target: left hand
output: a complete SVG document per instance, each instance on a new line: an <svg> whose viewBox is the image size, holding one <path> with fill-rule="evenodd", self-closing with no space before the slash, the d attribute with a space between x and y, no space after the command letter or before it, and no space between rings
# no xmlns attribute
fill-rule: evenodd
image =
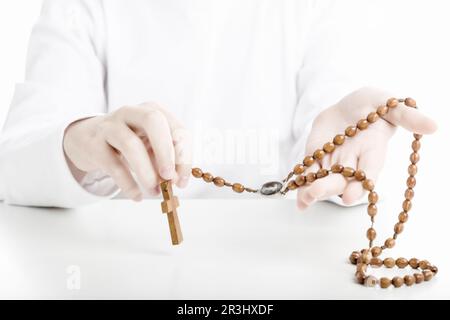
<svg viewBox="0 0 450 320"><path fill-rule="evenodd" d="M385 116L374 123L366 130L360 131L353 138L347 138L344 144L337 147L333 153L327 154L321 161L321 165L325 168L329 168L336 163L364 171L367 177L375 181L384 163L389 139L393 136L398 125L412 132L422 134L431 134L438 128L435 122L421 113L416 109L400 104L395 108L390 110ZM324 143L332 141L334 136L343 132L350 125L355 126L358 120L365 118L371 112L376 111L377 107L385 104L392 95L380 90L372 88L364 88L351 93L339 102L320 113L314 121L306 146L306 155L312 155L316 149L321 149ZM323 200L335 195L341 195L344 204L351 205L361 198L365 194L360 182L345 179L342 175L332 174L326 177L319 179L312 184L298 188L297 202L299 209L304 210L318 200ZM314 164L306 171L315 172L320 168L318 164Z"/></svg>

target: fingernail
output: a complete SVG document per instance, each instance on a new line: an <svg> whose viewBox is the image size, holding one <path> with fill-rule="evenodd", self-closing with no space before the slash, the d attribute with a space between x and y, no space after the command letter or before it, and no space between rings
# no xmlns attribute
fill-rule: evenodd
<svg viewBox="0 0 450 320"><path fill-rule="evenodd" d="M189 177L185 176L183 178L182 176L178 184L178 185L180 188L184 188L187 187L189 181Z"/></svg>
<svg viewBox="0 0 450 320"><path fill-rule="evenodd" d="M133 201L138 202L139 202L143 200L143 197L141 193L138 194L133 197L132 198Z"/></svg>
<svg viewBox="0 0 450 320"><path fill-rule="evenodd" d="M175 175L175 171L173 166L165 166L160 169L160 174L161 178L168 180L173 179Z"/></svg>

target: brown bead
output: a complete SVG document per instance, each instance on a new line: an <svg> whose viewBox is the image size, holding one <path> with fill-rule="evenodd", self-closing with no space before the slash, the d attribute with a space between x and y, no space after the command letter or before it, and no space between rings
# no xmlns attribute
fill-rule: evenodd
<svg viewBox="0 0 450 320"><path fill-rule="evenodd" d="M297 179L294 181L292 180L288 182L288 186L287 184L288 189L292 191L293 190L297 189L298 187L297 183ZM301 177L305 178L303 177L305 176L299 176L296 178Z"/></svg>
<svg viewBox="0 0 450 320"><path fill-rule="evenodd" d="M394 259L389 257L390 258L385 258L383 261L384 266L387 268L393 268L395 265L395 261Z"/></svg>
<svg viewBox="0 0 450 320"><path fill-rule="evenodd" d="M298 164L294 167L294 171L293 169L295 175L299 175L305 172L305 168L304 165L300 164Z"/></svg>
<svg viewBox="0 0 450 320"><path fill-rule="evenodd" d="M357 132L357 128L354 126L350 126L346 128L345 133L346 136L351 137L355 136Z"/></svg>
<svg viewBox="0 0 450 320"><path fill-rule="evenodd" d="M412 200L414 196L414 190L410 188L408 188L405 192L405 194L404 195L407 200Z"/></svg>
<svg viewBox="0 0 450 320"><path fill-rule="evenodd" d="M375 122L379 119L379 115L375 112L371 112L367 117L367 121L370 123L374 123Z"/></svg>
<svg viewBox="0 0 450 320"><path fill-rule="evenodd" d="M363 263L357 263L356 268L357 272L361 272L364 273L367 271L367 264Z"/></svg>
<svg viewBox="0 0 450 320"><path fill-rule="evenodd" d="M238 193L242 193L245 189L243 185L239 183L234 183L232 186L233 191L237 192Z"/></svg>
<svg viewBox="0 0 450 320"><path fill-rule="evenodd" d="M423 276L424 274L424 279L425 281L429 281L433 278L433 274L434 275L432 271L428 270L423 270L425 271L422 271Z"/></svg>
<svg viewBox="0 0 450 320"><path fill-rule="evenodd" d="M391 279L385 277L381 277L383 278L380 278L380 287L383 288L387 288L392 284Z"/></svg>
<svg viewBox="0 0 450 320"><path fill-rule="evenodd" d="M380 247L376 246L372 248L371 251L373 257L377 257L380 256L381 252L382 254L382 249Z"/></svg>
<svg viewBox="0 0 450 320"><path fill-rule="evenodd" d="M419 263L419 268L423 270L424 270L428 269L430 265L429 261L425 260L421 260Z"/></svg>
<svg viewBox="0 0 450 320"><path fill-rule="evenodd" d="M408 172L410 176L413 176L417 174L417 166L413 164L410 164L408 167Z"/></svg>
<svg viewBox="0 0 450 320"><path fill-rule="evenodd" d="M412 206L412 202L409 200L404 200L402 206L403 210L406 212L410 211Z"/></svg>
<svg viewBox="0 0 450 320"><path fill-rule="evenodd" d="M421 273L414 273L415 280L416 284L422 283L424 280L424 275Z"/></svg>
<svg viewBox="0 0 450 320"><path fill-rule="evenodd" d="M202 170L199 168L193 168L192 171L192 175L196 178L201 178L203 174Z"/></svg>
<svg viewBox="0 0 450 320"><path fill-rule="evenodd" d="M366 177L365 172L359 169L354 172L354 176L357 181L363 181Z"/></svg>
<svg viewBox="0 0 450 320"><path fill-rule="evenodd" d="M365 190L372 191L374 189L374 185L373 181L369 179L365 179L363 182L363 187Z"/></svg>
<svg viewBox="0 0 450 320"><path fill-rule="evenodd" d="M345 141L345 136L341 134L334 136L333 143L336 145L342 145Z"/></svg>
<svg viewBox="0 0 450 320"><path fill-rule="evenodd" d="M404 278L404 282L407 286L411 286L416 283L415 278L413 275L412 275L405 275Z"/></svg>
<svg viewBox="0 0 450 320"><path fill-rule="evenodd" d="M419 162L420 158L419 154L417 152L413 152L410 156L410 160L412 164L417 164Z"/></svg>
<svg viewBox="0 0 450 320"><path fill-rule="evenodd" d="M369 276L365 279L364 284L365 286L370 287L375 287L378 283L378 279L376 277L372 276Z"/></svg>
<svg viewBox="0 0 450 320"><path fill-rule="evenodd" d="M367 129L369 125L369 123L366 119L362 119L358 121L357 126L358 129L363 130Z"/></svg>
<svg viewBox="0 0 450 320"><path fill-rule="evenodd" d="M416 108L416 101L413 99L409 97L407 98L406 98L404 103L406 106Z"/></svg>
<svg viewBox="0 0 450 320"><path fill-rule="evenodd" d="M345 177L353 177L354 173L355 172L353 168L349 167L345 167L342 172L342 175Z"/></svg>
<svg viewBox="0 0 450 320"><path fill-rule="evenodd" d="M369 228L366 233L366 235L368 239L368 240L373 241L376 237L376 230L373 228Z"/></svg>
<svg viewBox="0 0 450 320"><path fill-rule="evenodd" d="M404 268L409 265L409 261L405 258L400 258L396 259L396 264L398 268Z"/></svg>
<svg viewBox="0 0 450 320"><path fill-rule="evenodd" d="M313 155L314 159L319 160L323 159L323 158L325 154L325 152L321 149L319 149L315 151Z"/></svg>
<svg viewBox="0 0 450 320"><path fill-rule="evenodd" d="M397 276L392 279L392 284L397 288L401 287L404 283L404 279L401 277L400 277Z"/></svg>
<svg viewBox="0 0 450 320"><path fill-rule="evenodd" d="M308 167L312 165L315 162L313 157L309 156L306 156L303 161L303 164Z"/></svg>
<svg viewBox="0 0 450 320"><path fill-rule="evenodd" d="M356 279L357 283L362 284L364 284L365 278L365 276L363 272L361 272L357 271L355 274Z"/></svg>
<svg viewBox="0 0 450 320"><path fill-rule="evenodd" d="M370 253L371 252L365 252L361 253L360 259L358 261L363 263L365 264L369 264L372 257Z"/></svg>
<svg viewBox="0 0 450 320"><path fill-rule="evenodd" d="M408 213L404 212L401 212L398 217L399 221L403 223L406 223L407 222L409 217Z"/></svg>
<svg viewBox="0 0 450 320"><path fill-rule="evenodd" d="M381 106L377 108L377 114L381 117L387 114L387 113L389 109L387 106Z"/></svg>
<svg viewBox="0 0 450 320"><path fill-rule="evenodd" d="M387 100L386 106L390 108L394 108L398 106L399 102L396 98L391 98Z"/></svg>
<svg viewBox="0 0 450 320"><path fill-rule="evenodd" d="M400 222L398 223L396 223L394 227L394 232L397 234L399 234L403 232L404 228L404 224Z"/></svg>
<svg viewBox="0 0 450 320"><path fill-rule="evenodd" d="M420 150L421 144L419 140L414 140L412 143L411 148L412 146L413 151L418 152Z"/></svg>
<svg viewBox="0 0 450 320"><path fill-rule="evenodd" d="M370 265L373 267L377 268L382 266L383 265L383 261L379 258L372 258L370 261Z"/></svg>
<svg viewBox="0 0 450 320"><path fill-rule="evenodd" d="M332 142L328 142L324 144L323 149L326 153L330 153L334 151L335 150L335 146Z"/></svg>
<svg viewBox="0 0 450 320"><path fill-rule="evenodd" d="M376 216L377 212L377 206L375 204L371 204L369 205L368 206L367 211L369 216L372 217Z"/></svg>
<svg viewBox="0 0 450 320"><path fill-rule="evenodd" d="M409 264L411 268L416 269L419 267L419 260L417 258L413 258L409 260Z"/></svg>
<svg viewBox="0 0 450 320"><path fill-rule="evenodd" d="M215 177L213 180L213 182L216 186L221 187L223 187L225 183L225 180L223 178L219 177Z"/></svg>
<svg viewBox="0 0 450 320"><path fill-rule="evenodd" d="M332 164L331 171L334 173L341 173L344 169L344 167L342 165L338 164L334 164L333 166Z"/></svg>
<svg viewBox="0 0 450 320"><path fill-rule="evenodd" d="M413 135L416 140L420 140L422 137L422 135L420 134L414 133Z"/></svg>
<svg viewBox="0 0 450 320"><path fill-rule="evenodd" d="M349 259L350 263L355 264L356 264L361 255L360 252L356 251L353 251L350 256Z"/></svg>
<svg viewBox="0 0 450 320"><path fill-rule="evenodd" d="M376 204L378 201L378 194L374 191L373 191L368 194L368 200L370 204Z"/></svg>
<svg viewBox="0 0 450 320"><path fill-rule="evenodd" d="M212 182L214 177L213 176L211 173L204 173L203 176L203 180L208 183Z"/></svg>
<svg viewBox="0 0 450 320"><path fill-rule="evenodd" d="M306 177L304 175L300 175L295 178L295 182L296 186L299 186L297 187L303 186L306 182Z"/></svg>
<svg viewBox="0 0 450 320"><path fill-rule="evenodd" d="M307 174L306 177L306 181L309 183L313 183L316 179L316 173L311 172Z"/></svg>
<svg viewBox="0 0 450 320"><path fill-rule="evenodd" d="M435 274L439 273L438 272L438 268L435 266L431 266L429 270L433 272Z"/></svg>
<svg viewBox="0 0 450 320"><path fill-rule="evenodd" d="M410 188L414 188L416 185L416 180L414 176L409 176L407 179L407 187Z"/></svg>
<svg viewBox="0 0 450 320"><path fill-rule="evenodd" d="M395 245L395 239L391 238L388 238L385 242L385 246L388 248L393 248Z"/></svg>
<svg viewBox="0 0 450 320"><path fill-rule="evenodd" d="M325 169L321 168L323 169L319 169L316 174L316 177L320 179L321 178L325 177L329 174L327 169Z"/></svg>

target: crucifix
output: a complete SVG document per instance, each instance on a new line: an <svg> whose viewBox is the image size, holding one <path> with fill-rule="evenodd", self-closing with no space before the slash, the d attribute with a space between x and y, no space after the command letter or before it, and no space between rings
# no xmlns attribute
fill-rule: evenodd
<svg viewBox="0 0 450 320"><path fill-rule="evenodd" d="M163 213L167 214L172 243L173 245L177 245L181 243L183 239L180 225L177 212L177 208L179 205L178 198L175 196L173 194L171 181L163 181L160 185L162 193L164 200L161 204L161 208Z"/></svg>

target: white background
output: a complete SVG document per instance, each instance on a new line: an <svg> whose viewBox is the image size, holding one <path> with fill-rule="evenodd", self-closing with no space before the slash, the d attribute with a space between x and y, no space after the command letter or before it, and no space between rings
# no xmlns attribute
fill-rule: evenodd
<svg viewBox="0 0 450 320"><path fill-rule="evenodd" d="M384 22L389 34L383 46L377 46L373 48L379 55L380 59L371 63L376 67L381 68L388 64L390 71L378 79L376 85L389 90L414 97L422 110L434 118L439 123L439 130L434 136L424 138L418 177L417 200L421 203L420 207L428 210L414 213L416 234L407 237L422 237L424 246L421 250L426 258L426 246L442 245L442 256L435 262L450 266L446 245L449 243L448 236L448 228L450 221L447 199L449 195L449 144L450 132L449 128L450 104L450 23L448 17L450 10L450 2L444 0L418 1L373 1L376 12ZM3 123L13 92L14 84L23 80L26 50L30 30L38 15L41 1L35 0L5 0L0 2L0 124ZM382 213L391 220L399 213L401 202L401 195L404 189L410 137L400 130L393 141L383 174L377 187L381 194L389 198L398 197L399 206ZM420 221L435 221L435 228L419 231ZM377 30L373 30L373 34L366 36L378 36Z"/></svg>

